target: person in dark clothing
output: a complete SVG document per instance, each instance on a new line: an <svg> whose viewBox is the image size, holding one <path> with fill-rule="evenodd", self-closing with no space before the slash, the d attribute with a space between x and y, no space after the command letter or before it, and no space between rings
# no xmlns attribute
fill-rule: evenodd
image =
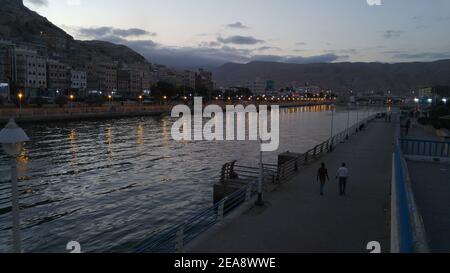
<svg viewBox="0 0 450 273"><path fill-rule="evenodd" d="M321 168L319 168L317 175L317 181L320 182L320 195L322 196L324 195L325 185L327 180L329 181L328 171L326 167L325 168L325 163L323 163L321 164Z"/></svg>
<svg viewBox="0 0 450 273"><path fill-rule="evenodd" d="M406 123L406 135L408 135L411 128L411 121L409 118Z"/></svg>

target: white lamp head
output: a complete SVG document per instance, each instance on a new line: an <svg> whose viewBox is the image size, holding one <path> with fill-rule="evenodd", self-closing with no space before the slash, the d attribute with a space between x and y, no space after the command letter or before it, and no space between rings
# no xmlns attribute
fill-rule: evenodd
<svg viewBox="0 0 450 273"><path fill-rule="evenodd" d="M20 153L22 146L23 142L29 141L29 138L23 130L15 123L14 119L10 119L9 123L5 127L5 128L0 131L0 141L6 154L11 155L9 156L17 157Z"/></svg>

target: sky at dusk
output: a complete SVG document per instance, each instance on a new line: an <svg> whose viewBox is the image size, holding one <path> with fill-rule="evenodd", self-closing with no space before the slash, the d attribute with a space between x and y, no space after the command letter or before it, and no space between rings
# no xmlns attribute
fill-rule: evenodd
<svg viewBox="0 0 450 273"><path fill-rule="evenodd" d="M294 63L364 61L394 62L427 61L450 58L450 0L382 0L380 5L371 5L381 0L198 0L130 0L126 1L108 0L25 0L25 4L68 32L77 39L85 40L98 39L127 45L147 57L150 61L179 67L200 66L216 66L228 62L237 62L244 63L255 60L289 62Z"/></svg>

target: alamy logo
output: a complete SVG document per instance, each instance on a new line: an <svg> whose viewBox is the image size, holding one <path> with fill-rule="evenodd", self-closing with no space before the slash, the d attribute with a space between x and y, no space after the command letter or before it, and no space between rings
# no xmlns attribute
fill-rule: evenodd
<svg viewBox="0 0 450 273"><path fill-rule="evenodd" d="M366 0L368 5L371 6L378 6L382 5L382 0Z"/></svg>
<svg viewBox="0 0 450 273"><path fill-rule="evenodd" d="M186 105L177 105L172 110L172 118L179 118L173 125L171 130L172 138L177 141L200 141L204 140L209 141L243 141L247 140L254 141L261 141L261 150L265 152L270 152L278 150L279 146L279 105L272 105L270 113L270 124L268 116L269 113L267 105L260 105L259 109L254 105L249 105L245 107L242 105L227 105L224 114L224 109L218 105L208 105L203 110L203 102L201 96L194 99L194 114L191 113L191 108ZM210 119L204 124L203 119Z"/></svg>

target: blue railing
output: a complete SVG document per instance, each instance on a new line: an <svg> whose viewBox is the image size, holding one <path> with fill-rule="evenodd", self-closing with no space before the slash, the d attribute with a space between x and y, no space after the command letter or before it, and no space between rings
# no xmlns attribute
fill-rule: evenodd
<svg viewBox="0 0 450 273"><path fill-rule="evenodd" d="M400 145L402 152L406 155L422 156L433 157L441 157L443 158L450 157L450 142L446 141L418 140L420 139L400 139Z"/></svg>
<svg viewBox="0 0 450 273"><path fill-rule="evenodd" d="M194 239L222 220L228 214L245 202L250 201L257 191L257 181L254 181L244 188L232 194L213 206L202 211L182 224L177 225L169 229L162 234L158 234L153 238L151 238L138 246L135 252L140 253L150 252L155 253L172 253L182 251L185 246Z"/></svg>
<svg viewBox="0 0 450 273"><path fill-rule="evenodd" d="M393 208L395 211L392 216L397 218L392 221L397 224L392 227L395 231L398 242L398 251L401 253L412 253L414 252L412 227L410 218L409 201L407 188L406 186L405 171L403 163L402 153L399 147L397 145L394 155L394 182L393 187L395 187L393 195L394 200Z"/></svg>

